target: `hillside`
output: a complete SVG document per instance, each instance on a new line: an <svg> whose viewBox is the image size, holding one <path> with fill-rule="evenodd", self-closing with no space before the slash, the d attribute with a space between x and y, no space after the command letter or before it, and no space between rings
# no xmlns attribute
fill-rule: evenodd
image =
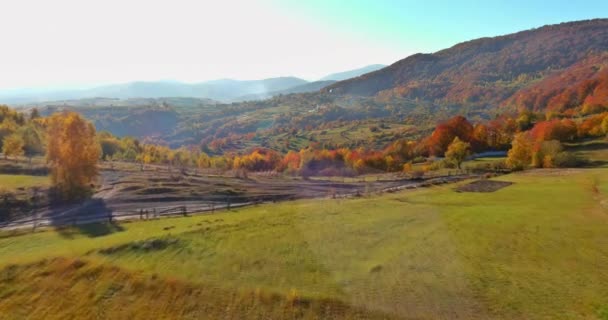
<svg viewBox="0 0 608 320"><path fill-rule="evenodd" d="M602 53L583 60L564 70L555 73L546 77L542 80L516 92L505 104L533 110L542 110L547 108L552 111L561 112L581 105L584 113L594 112L608 103L608 53Z"/></svg>
<svg viewBox="0 0 608 320"><path fill-rule="evenodd" d="M247 95L240 97L234 100L240 101L255 100L259 100L271 98L278 95L282 95L300 93L306 93L315 92L320 90L336 82L337 81L331 80L325 80L323 81L316 81L303 84L292 87L282 90L264 93L263 94Z"/></svg>
<svg viewBox="0 0 608 320"><path fill-rule="evenodd" d="M327 81L331 80L336 81L340 81L360 76L364 74L372 72L386 67L385 65L379 64L369 65L364 67L352 70L341 72L331 74L324 77L318 81Z"/></svg>
<svg viewBox="0 0 608 320"><path fill-rule="evenodd" d="M380 96L386 98L397 98L422 99L447 104L461 104L495 105L506 100L519 90L531 84L572 66L593 55L599 54L608 50L608 19L596 19L548 26L498 37L478 39L458 44L450 48L431 54L415 54L397 62L386 68L352 79L339 82L323 90L334 95Z"/></svg>

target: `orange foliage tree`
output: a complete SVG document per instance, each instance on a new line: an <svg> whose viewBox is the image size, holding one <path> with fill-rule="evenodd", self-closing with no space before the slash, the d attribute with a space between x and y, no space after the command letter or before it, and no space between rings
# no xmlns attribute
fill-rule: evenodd
<svg viewBox="0 0 608 320"><path fill-rule="evenodd" d="M53 185L65 200L73 200L89 196L92 190L94 181L98 174L97 163L100 157L100 147L96 139L94 126L75 112L63 112L52 115L49 119L47 129L47 160L51 167L51 176Z"/></svg>
<svg viewBox="0 0 608 320"><path fill-rule="evenodd" d="M472 140L474 128L468 120L461 116L455 116L447 121L438 125L432 134L428 142L429 149L429 153L436 156L443 155L452 141L457 137L461 140L468 142Z"/></svg>

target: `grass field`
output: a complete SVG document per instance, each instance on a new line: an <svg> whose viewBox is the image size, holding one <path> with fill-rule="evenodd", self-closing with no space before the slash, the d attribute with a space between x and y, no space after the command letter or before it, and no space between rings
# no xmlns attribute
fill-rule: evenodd
<svg viewBox="0 0 608 320"><path fill-rule="evenodd" d="M608 176L608 170L602 169L532 171L498 178L515 184L493 193L458 193L449 185L372 197L346 200L305 200L258 206L212 215L122 224L117 226L97 225L19 235L1 235L0 243L0 319L27 318L65 319L74 318L231 318L322 318L503 319L608 319Z"/></svg>
<svg viewBox="0 0 608 320"><path fill-rule="evenodd" d="M0 174L0 190L7 190L9 191L21 188L25 188L37 186L40 187L40 186L44 187L49 185L49 178L45 176L16 175Z"/></svg>
<svg viewBox="0 0 608 320"><path fill-rule="evenodd" d="M592 140L568 144L565 145L569 150L574 152L578 155L589 161L591 165L595 167L599 167L608 168L608 140L604 139L594 139Z"/></svg>

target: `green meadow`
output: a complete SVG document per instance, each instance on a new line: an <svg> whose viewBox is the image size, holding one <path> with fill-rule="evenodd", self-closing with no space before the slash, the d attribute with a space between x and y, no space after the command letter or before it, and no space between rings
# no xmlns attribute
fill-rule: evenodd
<svg viewBox="0 0 608 320"><path fill-rule="evenodd" d="M104 317L159 318L307 318L488 319L608 319L608 184L608 169L567 169L563 170L537 170L494 178L514 184L492 193L460 193L452 185L346 200L305 200L264 205L215 214L112 225L100 224L31 233L3 233L0 240L0 319L27 318L95 318L101 311ZM52 297L64 297L72 302L53 303Z"/></svg>
<svg viewBox="0 0 608 320"><path fill-rule="evenodd" d="M25 188L37 186L47 186L50 182L48 177L44 176L18 175L0 174L0 190L4 190L11 191L21 188Z"/></svg>

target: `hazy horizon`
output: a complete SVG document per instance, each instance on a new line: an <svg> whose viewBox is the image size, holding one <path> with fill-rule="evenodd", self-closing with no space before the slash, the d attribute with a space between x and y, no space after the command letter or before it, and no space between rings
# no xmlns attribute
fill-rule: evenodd
<svg viewBox="0 0 608 320"><path fill-rule="evenodd" d="M585 6L557 0L549 6L539 1L531 2L517 1L490 4L465 1L456 10L442 1L430 4L389 1L355 1L346 6L338 2L312 1L305 2L264 0L253 3L246 1L205 2L182 0L171 2L131 0L88 1L60 0L52 2L25 0L0 4L0 10L5 13L0 33L6 47L0 60L3 76L0 80L0 91L40 88L52 89L78 89L118 83L166 80L193 83L221 79L253 80L280 77L296 77L312 81L332 73L355 69L374 64L391 64L409 55L420 52L429 53L475 38L495 36L555 23L596 18L608 11L608 4L592 0Z"/></svg>

